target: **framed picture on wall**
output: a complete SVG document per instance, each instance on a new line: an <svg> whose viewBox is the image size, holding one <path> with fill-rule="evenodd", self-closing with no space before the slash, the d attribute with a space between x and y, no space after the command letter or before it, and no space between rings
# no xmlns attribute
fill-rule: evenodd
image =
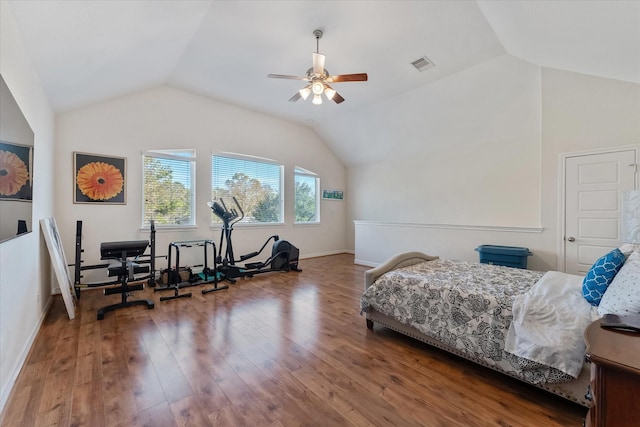
<svg viewBox="0 0 640 427"><path fill-rule="evenodd" d="M0 199L16 200L21 201L32 201L32 153L33 147L24 145L15 144L0 140Z"/></svg>
<svg viewBox="0 0 640 427"><path fill-rule="evenodd" d="M322 192L322 198L328 200L343 200L344 198L344 191L342 190L330 189L323 189Z"/></svg>
<svg viewBox="0 0 640 427"><path fill-rule="evenodd" d="M74 203L107 204L126 204L126 159L121 157L105 156L93 154L74 152Z"/></svg>

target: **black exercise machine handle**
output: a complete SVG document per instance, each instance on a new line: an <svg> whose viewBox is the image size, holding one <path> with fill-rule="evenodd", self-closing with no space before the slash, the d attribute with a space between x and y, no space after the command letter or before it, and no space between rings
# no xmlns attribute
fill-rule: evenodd
<svg viewBox="0 0 640 427"><path fill-rule="evenodd" d="M277 235L273 235L268 238L263 245L259 250L248 254L242 255L241 254L239 262L240 261L244 261L259 255L265 248L272 239L275 242L279 240L279 236Z"/></svg>
<svg viewBox="0 0 640 427"><path fill-rule="evenodd" d="M233 200L236 205L238 209L234 208L228 208L225 203L223 198L219 198L219 201L214 200L206 203L212 210L215 215L222 220L226 227L231 227L236 223L241 221L244 219L245 215L239 203L235 197L233 197ZM240 215L238 214L238 210L240 211Z"/></svg>
<svg viewBox="0 0 640 427"><path fill-rule="evenodd" d="M245 216L245 214L241 206L235 196L232 197L232 198L237 207L241 214L241 216L240 220L242 220ZM238 222L237 220L236 222Z"/></svg>

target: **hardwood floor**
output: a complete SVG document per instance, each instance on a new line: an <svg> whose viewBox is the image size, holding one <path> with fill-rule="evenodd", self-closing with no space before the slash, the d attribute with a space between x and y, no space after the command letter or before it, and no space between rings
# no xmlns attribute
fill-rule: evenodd
<svg viewBox="0 0 640 427"><path fill-rule="evenodd" d="M155 300L155 310L137 306L106 313L104 320L96 321L96 309L119 300L119 295L103 296L101 291L82 292L77 319L69 321L61 297L56 297L3 413L2 426L315 426L580 426L587 409L381 327L368 331L358 309L365 267L353 265L353 256L345 254L300 261L303 272L266 274L237 282L228 289L204 295L199 291L209 285L188 288L194 297L161 302L151 289L135 293L134 298L146 297Z"/></svg>

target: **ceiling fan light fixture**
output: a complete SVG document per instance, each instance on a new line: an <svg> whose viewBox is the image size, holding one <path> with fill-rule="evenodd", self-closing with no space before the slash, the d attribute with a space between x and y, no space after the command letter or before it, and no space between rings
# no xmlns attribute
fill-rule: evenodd
<svg viewBox="0 0 640 427"><path fill-rule="evenodd" d="M298 91L288 101L295 102L302 98L305 100L313 93L312 103L316 105L322 104L322 94L324 93L328 100L340 104L346 100L330 86L326 83L357 82L367 81L368 77L366 73L332 75L324 68L325 60L326 59L324 54L319 53L319 40L323 34L322 30L315 30L313 33L316 39L316 52L313 53L312 62L312 67L307 70L304 76L300 76L276 74L268 74L267 77L271 78L301 80L307 82L306 86Z"/></svg>
<svg viewBox="0 0 640 427"><path fill-rule="evenodd" d="M337 92L333 89L327 86L324 91L324 92L326 96L329 100L332 100L336 93Z"/></svg>
<svg viewBox="0 0 640 427"><path fill-rule="evenodd" d="M324 92L325 88L325 85L320 81L316 81L312 83L312 87L311 89L315 96L316 95L320 95Z"/></svg>
<svg viewBox="0 0 640 427"><path fill-rule="evenodd" d="M305 87L299 90L299 93L301 97L305 100L307 99L311 92L311 90L308 85Z"/></svg>

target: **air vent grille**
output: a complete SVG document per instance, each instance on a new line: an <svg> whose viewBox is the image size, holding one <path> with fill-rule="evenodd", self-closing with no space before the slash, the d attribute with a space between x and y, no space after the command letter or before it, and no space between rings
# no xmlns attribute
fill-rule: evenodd
<svg viewBox="0 0 640 427"><path fill-rule="evenodd" d="M435 64L425 56L422 57L416 60L411 63L417 70L422 72L432 68L435 67Z"/></svg>

